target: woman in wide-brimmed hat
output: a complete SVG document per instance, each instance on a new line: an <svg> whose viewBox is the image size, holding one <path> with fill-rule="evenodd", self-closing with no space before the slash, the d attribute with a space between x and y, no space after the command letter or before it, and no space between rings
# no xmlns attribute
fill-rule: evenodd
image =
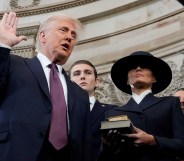
<svg viewBox="0 0 184 161"><path fill-rule="evenodd" d="M134 53L117 61L113 66L111 70L111 76L114 83L121 91L132 95L131 99L129 100L127 104L117 108L108 111L106 117L109 117L121 115L127 115L132 122L134 126L135 133L131 134L126 134L128 141L126 139L122 140L122 134L115 130L109 131L108 135L103 137L104 142L103 146L103 150L99 157L99 161L149 161L174 161L183 155L184 151L184 116L181 110L179 99L171 96L163 97L155 97L154 94L161 92L170 84L172 77L172 73L170 68L167 63L147 52L139 51Z"/></svg>

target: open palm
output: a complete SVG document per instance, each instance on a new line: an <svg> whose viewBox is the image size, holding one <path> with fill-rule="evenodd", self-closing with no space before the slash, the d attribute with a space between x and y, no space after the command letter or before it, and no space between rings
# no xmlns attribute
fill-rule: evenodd
<svg viewBox="0 0 184 161"><path fill-rule="evenodd" d="M16 14L15 12L11 12L8 14L6 13L4 14L2 19L0 23L0 43L1 43L10 47L11 47L17 44L23 40L26 40L26 37L24 36L16 36L17 25L18 23L18 17L17 19Z"/></svg>

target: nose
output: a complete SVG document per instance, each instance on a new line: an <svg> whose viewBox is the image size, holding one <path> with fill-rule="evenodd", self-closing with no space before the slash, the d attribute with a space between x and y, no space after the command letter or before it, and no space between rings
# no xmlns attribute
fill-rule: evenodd
<svg viewBox="0 0 184 161"><path fill-rule="evenodd" d="M68 36L67 35L65 39L69 42L71 42L72 39Z"/></svg>
<svg viewBox="0 0 184 161"><path fill-rule="evenodd" d="M84 80L85 80L85 73L81 73L81 78L79 79Z"/></svg>
<svg viewBox="0 0 184 161"><path fill-rule="evenodd" d="M136 69L136 71L142 71L142 69L139 65Z"/></svg>
<svg viewBox="0 0 184 161"><path fill-rule="evenodd" d="M71 42L72 39L74 39L71 34L72 33L66 33L66 35L65 39L69 42Z"/></svg>

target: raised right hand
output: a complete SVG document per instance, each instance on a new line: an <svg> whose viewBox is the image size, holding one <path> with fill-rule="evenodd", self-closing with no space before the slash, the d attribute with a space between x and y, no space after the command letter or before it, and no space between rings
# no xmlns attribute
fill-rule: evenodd
<svg viewBox="0 0 184 161"><path fill-rule="evenodd" d="M22 40L26 40L26 36L16 36L16 32L18 23L18 18L16 17L16 13L14 12L9 12L11 13L6 13L4 14L2 19L0 23L0 43L6 45L10 47L12 47L17 44L21 42Z"/></svg>

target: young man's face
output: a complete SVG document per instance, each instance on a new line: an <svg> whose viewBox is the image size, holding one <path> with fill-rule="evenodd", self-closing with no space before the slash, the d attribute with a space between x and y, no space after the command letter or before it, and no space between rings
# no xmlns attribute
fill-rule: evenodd
<svg viewBox="0 0 184 161"><path fill-rule="evenodd" d="M90 66L86 64L78 64L73 67L72 68L70 74L71 72L70 79L76 83L81 87L88 92L89 96L93 96L94 94L95 88L98 86L99 82L98 78L95 77L94 69Z"/></svg>
<svg viewBox="0 0 184 161"><path fill-rule="evenodd" d="M126 83L133 85L135 87L140 88L151 89L153 83L157 81L156 80L154 76L153 75L151 70L146 68L141 68L140 66L136 68L129 71L128 74L128 82Z"/></svg>

